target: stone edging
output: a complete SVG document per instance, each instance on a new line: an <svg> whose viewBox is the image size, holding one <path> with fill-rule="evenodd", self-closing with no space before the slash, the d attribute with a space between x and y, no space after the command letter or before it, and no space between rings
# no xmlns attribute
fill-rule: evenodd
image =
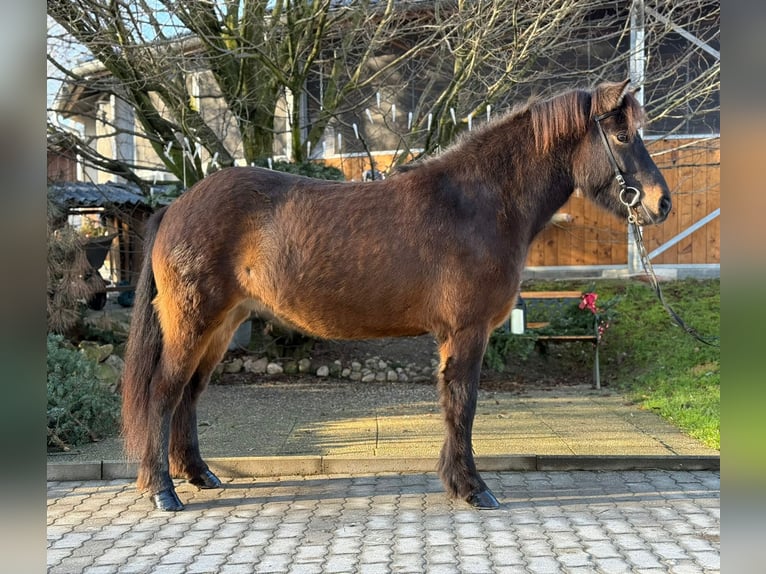
<svg viewBox="0 0 766 574"><path fill-rule="evenodd" d="M353 360L344 364L339 359L329 363L320 363L309 358L297 360L288 359L272 361L265 357L251 356L245 356L226 359L216 367L215 374L229 373L234 374L243 372L247 373L273 375L300 373L325 378L331 377L364 382L382 381L395 382L431 382L438 364L437 359L431 359L429 367L420 366L415 363L400 365L377 356L363 360Z"/></svg>
<svg viewBox="0 0 766 574"><path fill-rule="evenodd" d="M333 456L269 456L265 457L224 457L207 459L210 469L223 478L301 476L391 472L396 473L436 472L437 459L432 457L361 457L357 458ZM720 470L720 456L712 455L623 456L619 455L510 455L477 457L476 462L479 471L569 471L576 470L601 471L658 469L663 470ZM47 481L57 481L135 479L137 464L123 461L95 461L71 463L47 463Z"/></svg>

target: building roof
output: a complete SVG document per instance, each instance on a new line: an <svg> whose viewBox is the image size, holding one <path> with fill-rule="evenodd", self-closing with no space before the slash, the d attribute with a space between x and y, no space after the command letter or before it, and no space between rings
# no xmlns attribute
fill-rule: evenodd
<svg viewBox="0 0 766 574"><path fill-rule="evenodd" d="M53 202L63 207L99 207L112 205L117 206L125 206L148 205L148 201L137 185L128 183L103 183L99 184L87 182L53 182L48 187L48 194Z"/></svg>

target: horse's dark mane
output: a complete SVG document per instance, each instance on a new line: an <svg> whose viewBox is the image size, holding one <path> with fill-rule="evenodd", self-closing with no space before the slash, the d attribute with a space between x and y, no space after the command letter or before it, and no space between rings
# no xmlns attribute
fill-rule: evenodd
<svg viewBox="0 0 766 574"><path fill-rule="evenodd" d="M557 140L564 139L575 139L586 133L589 116L589 110L592 97L592 93L582 90L571 90L546 100L531 101L526 107L530 114L536 149L544 153L550 151Z"/></svg>
<svg viewBox="0 0 766 574"><path fill-rule="evenodd" d="M613 110L613 103L603 101L603 92L576 89L565 92L546 100L532 101L518 113L522 113L526 110L530 111L536 147L541 152L548 152L553 146L554 142L560 139L579 138L587 131L589 122L597 116ZM631 91L627 91L622 98L621 107L630 137L634 136L643 121L643 109Z"/></svg>
<svg viewBox="0 0 766 574"><path fill-rule="evenodd" d="M587 130L590 121L597 115L612 111L610 102L605 102L603 93L594 90L574 89L557 94L547 99L532 98L470 132L466 131L460 134L455 142L442 154L428 158L422 158L396 168L393 173L409 171L453 152L464 153L472 148L482 146L488 134L503 124L509 124L524 114L529 114L535 147L538 153L547 153L552 149L555 142L564 139L577 139L583 136ZM630 137L634 136L643 121L643 109L631 91L627 91L624 95L621 107Z"/></svg>

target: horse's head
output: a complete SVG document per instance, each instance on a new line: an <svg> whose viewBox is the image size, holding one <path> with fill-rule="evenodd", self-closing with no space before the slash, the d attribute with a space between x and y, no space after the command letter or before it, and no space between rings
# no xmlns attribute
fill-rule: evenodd
<svg viewBox="0 0 766 574"><path fill-rule="evenodd" d="M638 131L642 118L643 111L627 81L617 83L603 83L596 87L592 93L587 134L575 153L574 171L575 185L601 205L620 216L634 215L640 225L662 223L670 212L672 204L667 183L646 149Z"/></svg>

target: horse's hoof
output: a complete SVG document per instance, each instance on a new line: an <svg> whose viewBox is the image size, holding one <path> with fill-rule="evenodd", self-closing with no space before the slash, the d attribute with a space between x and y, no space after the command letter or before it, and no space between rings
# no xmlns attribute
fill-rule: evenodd
<svg viewBox="0 0 766 574"><path fill-rule="evenodd" d="M174 489L168 488L152 495L152 500L157 510L166 511L180 511L184 509L184 506L178 497Z"/></svg>
<svg viewBox="0 0 766 574"><path fill-rule="evenodd" d="M206 470L200 475L188 480L189 483L201 489L207 489L220 488L222 484L221 480L214 474L210 470Z"/></svg>
<svg viewBox="0 0 766 574"><path fill-rule="evenodd" d="M499 502L489 489L472 494L466 499L469 504L475 508L482 509L495 509L499 507Z"/></svg>

